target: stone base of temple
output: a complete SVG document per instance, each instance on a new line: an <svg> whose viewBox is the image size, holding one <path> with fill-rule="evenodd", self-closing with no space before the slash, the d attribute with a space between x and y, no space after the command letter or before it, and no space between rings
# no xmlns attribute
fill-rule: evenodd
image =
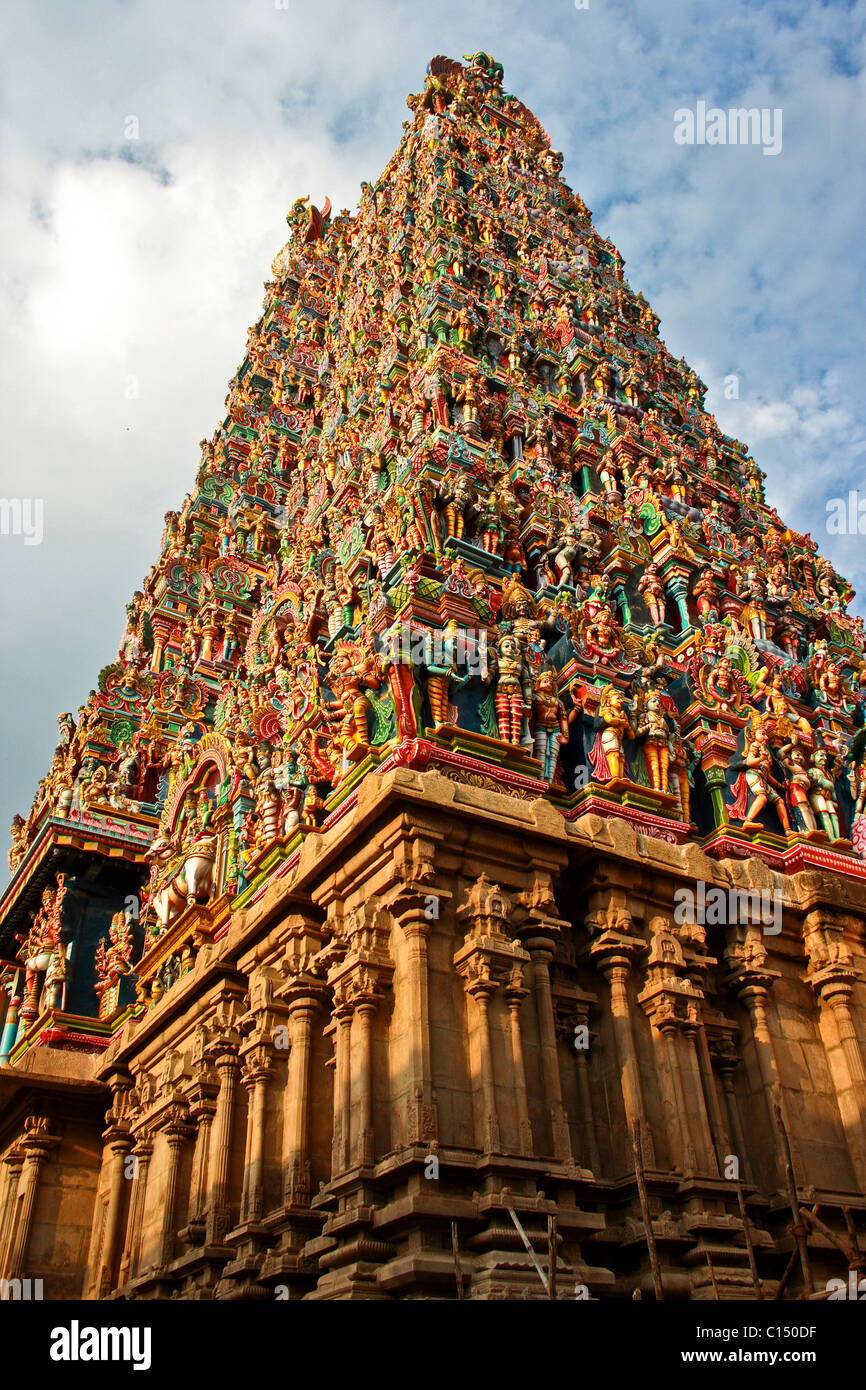
<svg viewBox="0 0 866 1390"><path fill-rule="evenodd" d="M818 1294L866 1249L866 1083L862 1061L864 885L808 869L782 878L759 859L717 859L619 819L564 819L549 803L449 779L438 770L394 767L364 781L353 808L327 831L305 838L292 866L215 931L207 909L188 908L189 967L153 1004L126 1021L105 1051L83 1055L37 1048L0 1074L3 1095L0 1277L42 1277L47 1299L543 1299L554 1247L557 1298L652 1298L659 1278L665 1299L748 1299L772 1295L792 1258L795 1203L808 1233L805 1276L799 1263L787 1289ZM675 891L703 885L781 893L781 931L767 932L758 917L709 926L674 913Z"/></svg>

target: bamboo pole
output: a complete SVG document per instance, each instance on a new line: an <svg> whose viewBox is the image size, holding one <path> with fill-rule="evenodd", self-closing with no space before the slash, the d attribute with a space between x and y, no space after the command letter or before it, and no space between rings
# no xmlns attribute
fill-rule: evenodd
<svg viewBox="0 0 866 1390"><path fill-rule="evenodd" d="M789 1281L794 1268L800 1256L798 1246L795 1244L788 1263L780 1281L774 1296L774 1300L781 1300L785 1289ZM812 1216L818 1209L818 1204L816 1203L812 1210Z"/></svg>
<svg viewBox="0 0 866 1390"><path fill-rule="evenodd" d="M548 1215L548 1243L549 1257L548 1298L555 1301L557 1297L557 1224L555 1215Z"/></svg>
<svg viewBox="0 0 866 1390"><path fill-rule="evenodd" d="M456 1221L452 1221L451 1226L452 1250L453 1252L458 1299L464 1299L463 1277L461 1268L459 1250L458 1227Z"/></svg>
<svg viewBox="0 0 866 1390"><path fill-rule="evenodd" d="M792 1252L785 1270L779 1282L773 1300L778 1301L782 1300L785 1289L799 1257L798 1249L795 1247Z"/></svg>
<svg viewBox="0 0 866 1390"><path fill-rule="evenodd" d="M533 1263L546 1292L549 1297L549 1289L548 1280L535 1253L534 1249L514 1209L509 1207L509 1214Z"/></svg>
<svg viewBox="0 0 866 1390"><path fill-rule="evenodd" d="M736 1186L740 1212L749 1259L750 1269L755 1289L759 1300L764 1300L763 1286L759 1277L754 1246L751 1233L751 1223L747 1213L742 1187L742 1183L738 1181Z"/></svg>
<svg viewBox="0 0 866 1390"><path fill-rule="evenodd" d="M832 1231L823 1221L818 1218L814 1209L811 1211L803 1211L802 1216L808 1225L823 1234L831 1243L837 1247L847 1260L850 1270L860 1267L862 1259L850 1243Z"/></svg>
<svg viewBox="0 0 866 1390"><path fill-rule="evenodd" d="M635 1175L645 1228L650 1262L656 1299L660 1301L664 1300L663 1285L650 1212L647 1191L644 1176L641 1143L641 1124L639 1119L634 1119L632 1132L635 1166Z"/></svg>
<svg viewBox="0 0 866 1390"><path fill-rule="evenodd" d="M811 1294L813 1290L807 1240L801 1217L801 1210L797 1193L790 1144L780 1105L777 1100L773 1107L777 1125L781 1136L785 1165L785 1171L790 1197L791 1209L794 1223L793 1232L796 1242L802 1269L805 1294Z"/></svg>

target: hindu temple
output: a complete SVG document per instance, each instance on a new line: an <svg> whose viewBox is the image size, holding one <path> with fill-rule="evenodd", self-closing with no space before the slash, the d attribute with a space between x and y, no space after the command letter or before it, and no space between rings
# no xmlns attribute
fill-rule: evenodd
<svg viewBox="0 0 866 1390"><path fill-rule="evenodd" d="M504 85L502 66L483 53L431 60L388 167L362 190L357 214L299 196L217 424L190 465L191 490L166 517L157 559L127 605L119 649L78 711L59 714L57 748L29 810L13 822L8 886L0 899L0 1280L42 1279L47 1299L752 1299L816 1295L866 1259L866 641L849 582L767 503L761 466L705 409L706 384L664 344L659 319L574 191L541 123Z"/></svg>

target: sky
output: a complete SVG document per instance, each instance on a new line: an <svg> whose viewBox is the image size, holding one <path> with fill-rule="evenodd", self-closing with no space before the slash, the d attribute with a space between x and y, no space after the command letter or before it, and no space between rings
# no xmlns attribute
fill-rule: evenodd
<svg viewBox="0 0 866 1390"><path fill-rule="evenodd" d="M827 534L827 501L865 487L866 399L864 392L864 70L866 2L653 0L441 0L423 8L414 0L102 0L6 5L0 47L0 409L0 498L41 504L41 544L27 544L24 534L0 534L0 839L15 810L25 814L55 747L57 713L77 709L117 651L128 601L156 557L165 511L179 506L195 477L201 440L223 419L226 390L260 310L272 259L288 237L284 216L298 195L355 209L362 181L377 178L400 139L407 93L422 90L426 64L438 52L457 59L483 48L505 66L505 86L534 111L565 158L564 176L626 259L625 275L661 315L661 336L708 384L707 404L727 433L747 442L767 477L768 500L796 530L808 531L859 592L853 607L866 613L866 544L860 535ZM676 112L742 107L765 109L782 144L776 155L755 144L678 143ZM23 511L26 531L37 536L39 510Z"/></svg>

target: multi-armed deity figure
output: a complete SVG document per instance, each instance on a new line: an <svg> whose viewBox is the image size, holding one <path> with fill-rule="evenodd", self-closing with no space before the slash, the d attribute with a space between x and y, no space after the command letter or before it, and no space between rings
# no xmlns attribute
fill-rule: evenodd
<svg viewBox="0 0 866 1390"><path fill-rule="evenodd" d="M374 652L364 651L355 643L339 643L329 666L329 681L335 698L325 703L324 710L326 718L336 733L336 741L345 758L352 762L362 759L369 750L369 703L365 695L368 689L376 690L382 681L381 665Z"/></svg>

